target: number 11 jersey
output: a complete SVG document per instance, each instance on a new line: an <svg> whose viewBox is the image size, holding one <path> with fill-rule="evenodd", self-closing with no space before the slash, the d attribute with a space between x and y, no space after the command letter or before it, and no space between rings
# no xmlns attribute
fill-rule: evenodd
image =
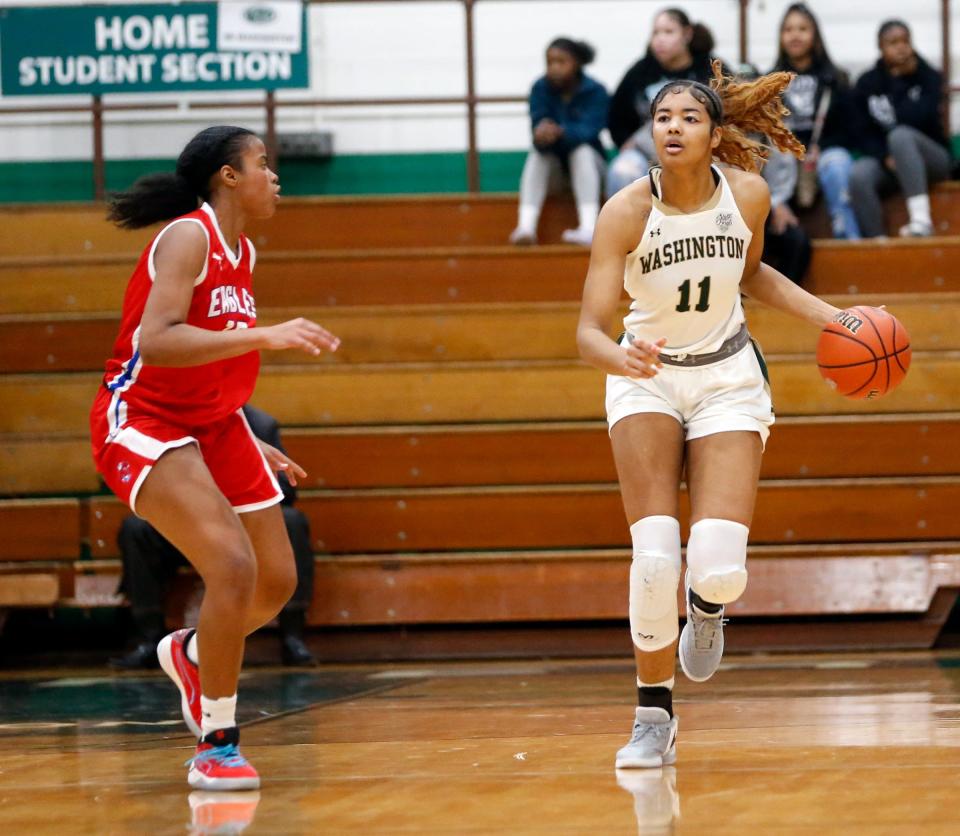
<svg viewBox="0 0 960 836"><path fill-rule="evenodd" d="M651 342L662 337L667 339L663 353L684 355L713 352L738 331L745 319L740 299L740 285L752 232L744 221L727 180L718 166L711 166L718 187L710 199L700 210L684 214L663 203L658 167L650 171L651 209L640 243L626 258L624 286L631 299L630 311L624 320L624 328L635 337Z"/></svg>

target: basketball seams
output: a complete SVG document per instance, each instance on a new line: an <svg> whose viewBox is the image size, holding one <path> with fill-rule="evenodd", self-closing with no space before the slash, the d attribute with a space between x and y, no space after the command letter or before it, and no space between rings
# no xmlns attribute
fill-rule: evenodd
<svg viewBox="0 0 960 836"><path fill-rule="evenodd" d="M880 394L885 394L890 388L891 379L890 362L886 350L885 342L881 333L866 307L856 305L855 310L862 315L871 326L876 335L883 353L883 358L886 371L886 385ZM895 351L896 344L894 340L892 347Z"/></svg>
<svg viewBox="0 0 960 836"><path fill-rule="evenodd" d="M902 349L901 349L893 355L894 358L903 373L906 374L908 370L908 367L905 367L901 362L899 356L902 352L903 353L910 351L910 345L909 343Z"/></svg>
<svg viewBox="0 0 960 836"><path fill-rule="evenodd" d="M851 341L867 350L875 361L879 359L871 347L853 335L833 329L828 327L824 332L824 333ZM869 362L865 360L864 362Z"/></svg>
<svg viewBox="0 0 960 836"><path fill-rule="evenodd" d="M824 333L850 341L854 343L867 351L872 359L867 359L842 367L847 368L861 366L866 366L872 363L872 368L869 375L864 383L857 387L849 391L839 392L842 396L849 397L854 395L864 389L875 377L879 363L877 356L871 347L854 336L832 328L828 326L824 331ZM820 364L818 360L818 366L822 369L835 368L831 366Z"/></svg>
<svg viewBox="0 0 960 836"><path fill-rule="evenodd" d="M897 343L896 339L898 320L893 316L893 346L894 350L893 357L901 371L905 375L908 369L901 362L898 355L903 352L911 350L909 341L903 348L897 350Z"/></svg>
<svg viewBox="0 0 960 836"><path fill-rule="evenodd" d="M870 385L876 374L876 369L877 363L875 363L873 372L864 383L854 389L840 393L845 397L852 397Z"/></svg>
<svg viewBox="0 0 960 836"><path fill-rule="evenodd" d="M882 355L873 359L867 359L851 363L843 364L830 364L818 363L818 367L824 369L835 369L850 368L862 365L866 365L872 362L877 362L891 358L897 359L898 355L908 350L909 346L894 353Z"/></svg>
<svg viewBox="0 0 960 836"><path fill-rule="evenodd" d="M824 327L817 348L817 364L822 376L834 384L838 394L853 398L873 397L885 394L898 386L909 369L911 354L909 335L893 315L883 310L857 304L845 310L848 317L854 317L869 323L871 330L863 331L862 326L855 332L839 323L845 319L839 316ZM885 384L880 381L881 362L886 371ZM851 341L864 350L858 352L848 345ZM907 343L903 347L897 344L901 334ZM858 368L869 374L864 383ZM854 361L853 357L858 355L861 359ZM886 344L892 340L889 350ZM839 338L842 342L832 339Z"/></svg>

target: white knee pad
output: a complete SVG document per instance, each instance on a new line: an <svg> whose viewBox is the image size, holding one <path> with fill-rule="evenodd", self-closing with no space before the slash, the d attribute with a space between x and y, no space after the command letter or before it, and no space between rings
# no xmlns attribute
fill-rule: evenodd
<svg viewBox="0 0 960 836"><path fill-rule="evenodd" d="M697 595L706 602L718 604L728 604L738 599L745 590L747 582L746 555L749 530L747 526L729 520L713 519L704 519L692 525L687 547L687 565L690 575L690 586Z"/></svg>
<svg viewBox="0 0 960 836"><path fill-rule="evenodd" d="M648 652L659 650L671 644L679 636L679 620L677 594L681 566L679 521L669 516L650 516L637 521L630 528L633 542L633 556L630 573L629 614L632 640L638 649Z"/></svg>

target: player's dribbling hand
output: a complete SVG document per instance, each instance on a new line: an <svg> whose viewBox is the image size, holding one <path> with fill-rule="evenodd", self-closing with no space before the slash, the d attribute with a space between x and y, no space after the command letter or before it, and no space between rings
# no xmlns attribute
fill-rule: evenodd
<svg viewBox="0 0 960 836"><path fill-rule="evenodd" d="M624 362L622 374L633 379L653 378L663 365L659 359L660 351L666 343L666 338L661 338L652 343L641 340L636 340L624 348Z"/></svg>
<svg viewBox="0 0 960 836"><path fill-rule="evenodd" d="M336 351L340 344L340 339L319 325L303 317L263 328L263 335L266 339L265 349L272 350L299 349L309 354L316 356L325 350L332 352Z"/></svg>
<svg viewBox="0 0 960 836"><path fill-rule="evenodd" d="M281 451L265 442L257 440L272 472L285 474L291 486L296 486L298 478L304 478L308 475L301 467Z"/></svg>

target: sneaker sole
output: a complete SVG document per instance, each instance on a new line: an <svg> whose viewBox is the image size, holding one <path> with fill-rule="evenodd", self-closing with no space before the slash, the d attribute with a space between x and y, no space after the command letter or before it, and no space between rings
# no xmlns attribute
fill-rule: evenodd
<svg viewBox="0 0 960 836"><path fill-rule="evenodd" d="M188 784L196 790L217 791L255 790L260 788L260 778L212 778L192 769L188 772Z"/></svg>
<svg viewBox="0 0 960 836"><path fill-rule="evenodd" d="M172 636L168 635L161 640L157 648L157 655L162 669L177 687L181 695L181 710L184 721L195 737L199 738L202 734L201 729L193 717L186 691L172 658Z"/></svg>
<svg viewBox="0 0 960 836"><path fill-rule="evenodd" d="M643 760L639 759L616 759L615 764L615 769L654 768L672 765L676 762L676 748L674 746L660 758Z"/></svg>

